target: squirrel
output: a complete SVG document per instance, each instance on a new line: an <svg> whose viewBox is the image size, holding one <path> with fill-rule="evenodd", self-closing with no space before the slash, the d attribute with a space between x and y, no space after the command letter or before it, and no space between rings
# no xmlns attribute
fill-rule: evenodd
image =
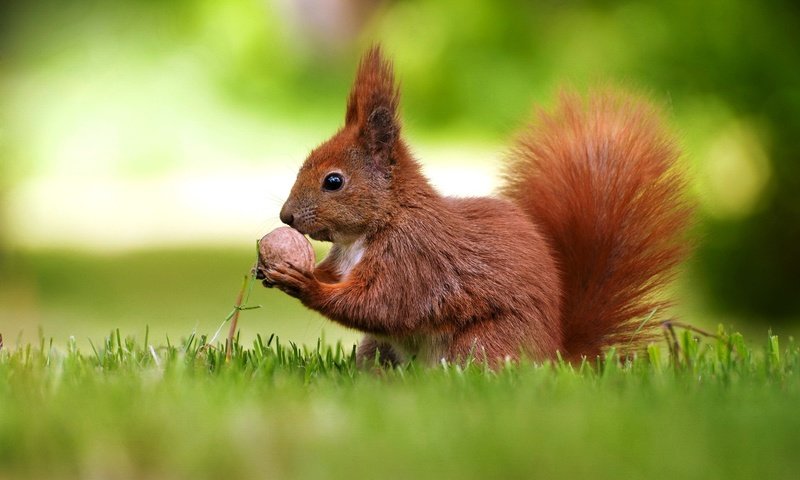
<svg viewBox="0 0 800 480"><path fill-rule="evenodd" d="M457 198L440 195L429 183L402 136L398 108L400 95L391 64L377 44L362 56L347 103L344 126L307 156L280 214L280 221L318 241L333 242L329 254L310 272L287 262L258 270L265 286L280 289L331 320L366 334L356 350L357 362L395 364L412 360L431 365L441 361L464 362L473 359L496 365L506 361L592 358L614 345L619 353L639 349L654 339L659 327L649 317L672 302L657 295L689 252L684 238L693 210L685 198L686 178L677 164L680 154L675 141L661 122L659 110L642 97L604 88L587 97L565 91L553 111L538 111L534 122L522 132L505 165L504 182L496 198Z"/></svg>

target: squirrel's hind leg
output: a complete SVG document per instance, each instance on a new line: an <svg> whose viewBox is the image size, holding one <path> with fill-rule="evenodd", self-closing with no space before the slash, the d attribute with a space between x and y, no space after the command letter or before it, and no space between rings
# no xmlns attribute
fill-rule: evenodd
<svg viewBox="0 0 800 480"><path fill-rule="evenodd" d="M400 358L389 343L380 340L371 335L365 335L359 344L356 353L356 359L357 365L361 368L369 368L375 365L376 357L382 366L387 367L392 367L401 363Z"/></svg>
<svg viewBox="0 0 800 480"><path fill-rule="evenodd" d="M541 327L531 328L530 324L539 320L538 318L528 318L507 314L480 322L476 322L462 330L455 336L448 352L448 359L453 362L462 363L469 361L481 363L486 361L490 367L495 368L501 366L508 361L516 362L523 358L530 360L540 360L554 356L561 346L556 333L547 335L545 330Z"/></svg>

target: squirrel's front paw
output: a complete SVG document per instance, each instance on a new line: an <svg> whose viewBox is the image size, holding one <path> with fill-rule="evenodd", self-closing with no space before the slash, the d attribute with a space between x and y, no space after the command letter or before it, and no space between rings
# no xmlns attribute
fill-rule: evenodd
<svg viewBox="0 0 800 480"><path fill-rule="evenodd" d="M255 279L262 281L262 285L268 288L273 288L274 284L266 275L267 268L265 267L260 263L254 268L255 274Z"/></svg>
<svg viewBox="0 0 800 480"><path fill-rule="evenodd" d="M273 286L293 297L300 299L302 301L308 298L315 290L319 286L319 281L314 277L312 272L302 270L290 263L279 263L270 267L264 271L264 285L269 287Z"/></svg>

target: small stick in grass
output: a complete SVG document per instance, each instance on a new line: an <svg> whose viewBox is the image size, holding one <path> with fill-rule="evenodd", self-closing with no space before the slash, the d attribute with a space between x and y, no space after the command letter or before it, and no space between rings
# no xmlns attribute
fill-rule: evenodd
<svg viewBox="0 0 800 480"><path fill-rule="evenodd" d="M678 362L678 356L680 352L680 346L675 332L672 323L668 321L661 322L661 324L664 329L667 340L669 344L669 348L673 363L677 366Z"/></svg>
<svg viewBox="0 0 800 480"><path fill-rule="evenodd" d="M661 322L661 327L662 327L670 349L671 357L677 366L678 358L681 351L679 340L675 331L675 327L691 331L706 337L719 338L719 336L688 324L672 319L668 319Z"/></svg>
<svg viewBox="0 0 800 480"><path fill-rule="evenodd" d="M718 335L711 333L699 328L683 322L677 321L672 319L668 319L661 322L663 327L669 328L674 327L682 328L696 333L706 337L719 338Z"/></svg>
<svg viewBox="0 0 800 480"><path fill-rule="evenodd" d="M244 277L240 291L238 294L230 320L231 323L229 329L228 336L226 340L226 360L230 361L232 353L233 343L238 324L238 318L241 311L247 308L242 306L246 299L245 294L249 292L248 287L255 276L257 267L256 263L251 269L249 274Z"/></svg>

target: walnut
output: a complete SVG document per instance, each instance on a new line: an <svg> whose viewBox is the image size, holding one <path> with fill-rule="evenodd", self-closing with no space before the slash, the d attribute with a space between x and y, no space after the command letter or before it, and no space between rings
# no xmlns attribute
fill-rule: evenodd
<svg viewBox="0 0 800 480"><path fill-rule="evenodd" d="M313 249L309 241L298 231L290 227L280 227L263 236L259 242L259 255L258 270L266 269L279 263L290 263L300 269L307 271L313 271L316 259Z"/></svg>

